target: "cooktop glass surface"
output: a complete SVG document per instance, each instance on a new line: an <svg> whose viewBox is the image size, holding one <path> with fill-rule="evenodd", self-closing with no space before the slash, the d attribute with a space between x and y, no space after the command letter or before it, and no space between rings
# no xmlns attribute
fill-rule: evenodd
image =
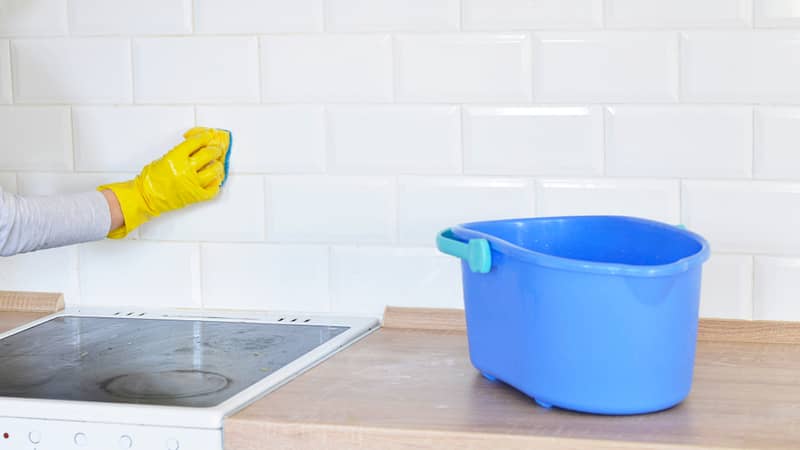
<svg viewBox="0 0 800 450"><path fill-rule="evenodd" d="M67 316L56 318L0 340L0 396L13 397L196 407L215 406L348 329L344 327L315 325L275 324L192 320L80 317Z"/></svg>

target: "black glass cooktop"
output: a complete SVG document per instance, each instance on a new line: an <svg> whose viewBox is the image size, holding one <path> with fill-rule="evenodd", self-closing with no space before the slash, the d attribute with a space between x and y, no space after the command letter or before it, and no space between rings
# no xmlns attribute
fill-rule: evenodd
<svg viewBox="0 0 800 450"><path fill-rule="evenodd" d="M0 340L0 396L30 398L197 407L207 407L219 404L348 329L344 327L313 325L275 324L188 320L76 317L69 316L55 318L31 328Z"/></svg>

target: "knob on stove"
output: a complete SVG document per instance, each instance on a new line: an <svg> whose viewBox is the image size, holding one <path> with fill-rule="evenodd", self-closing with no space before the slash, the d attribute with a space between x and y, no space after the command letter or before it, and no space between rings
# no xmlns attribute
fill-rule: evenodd
<svg viewBox="0 0 800 450"><path fill-rule="evenodd" d="M39 444L41 441L41 433L37 431L31 431L28 435L29 441L34 444Z"/></svg>
<svg viewBox="0 0 800 450"><path fill-rule="evenodd" d="M88 443L88 439L85 433L76 433L74 436L74 442L77 446L81 446L82 447L87 445Z"/></svg>
<svg viewBox="0 0 800 450"><path fill-rule="evenodd" d="M132 448L133 444L133 441L131 437L127 435L124 435L120 437L119 442L119 448L124 449L128 449Z"/></svg>

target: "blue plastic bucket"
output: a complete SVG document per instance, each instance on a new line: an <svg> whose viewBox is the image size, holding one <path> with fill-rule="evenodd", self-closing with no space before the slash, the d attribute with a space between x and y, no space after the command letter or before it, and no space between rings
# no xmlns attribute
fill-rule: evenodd
<svg viewBox="0 0 800 450"><path fill-rule="evenodd" d="M702 264L709 258L709 246L701 236L679 227L637 218L613 216L584 216L506 220L464 224L440 233L436 243L441 251L462 258L464 296L470 354L473 365L489 379L502 381L533 397L541 405L599 414L637 414L663 410L682 402L690 392L695 352Z"/></svg>

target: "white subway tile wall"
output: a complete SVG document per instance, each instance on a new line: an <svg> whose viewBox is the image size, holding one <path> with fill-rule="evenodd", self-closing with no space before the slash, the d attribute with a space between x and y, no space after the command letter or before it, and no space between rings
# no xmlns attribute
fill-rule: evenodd
<svg viewBox="0 0 800 450"><path fill-rule="evenodd" d="M175 37L171 38L151 38L133 39L133 51L135 98L137 103L190 103L197 102L220 103L256 102L259 96L258 75L259 64L257 39L253 37Z"/></svg>
<svg viewBox="0 0 800 450"><path fill-rule="evenodd" d="M230 170L235 173L320 173L326 170L325 132L324 107L309 105L287 105L283 106L197 106L196 118L199 125L224 128L235 132L235 155L230 162Z"/></svg>
<svg viewBox="0 0 800 450"><path fill-rule="evenodd" d="M800 172L800 149L798 145L800 141L800 107L758 107L755 111L755 138L753 175L757 178L782 179L794 179Z"/></svg>
<svg viewBox="0 0 800 450"><path fill-rule="evenodd" d="M660 0L607 0L607 26L616 28L691 27L714 28L745 28L750 27L753 7L750 0L671 0L667 2Z"/></svg>
<svg viewBox="0 0 800 450"><path fill-rule="evenodd" d="M422 173L455 174L461 172L461 146L460 109L456 106L332 106L327 109L328 145L330 155L329 168L334 172L367 174L374 173Z"/></svg>
<svg viewBox="0 0 800 450"><path fill-rule="evenodd" d="M754 10L755 14L754 21L756 27L772 28L785 27L789 28L794 27L800 27L800 1L796 0L753 0L755 8Z"/></svg>
<svg viewBox="0 0 800 450"><path fill-rule="evenodd" d="M9 40L3 39L0 42L0 104L8 104L12 103L12 83L11 72L10 49L10 44Z"/></svg>
<svg viewBox="0 0 800 450"><path fill-rule="evenodd" d="M192 0L68 0L70 33L77 35L160 35L183 34L192 31Z"/></svg>
<svg viewBox="0 0 800 450"><path fill-rule="evenodd" d="M677 181L652 179L645 180L598 178L596 179L542 179L537 184L537 216L589 215L623 215L643 217L664 222L677 224L680 219L680 186Z"/></svg>
<svg viewBox="0 0 800 450"><path fill-rule="evenodd" d="M651 102L673 102L677 100L678 81L678 35L671 32L650 31L644 32L597 31L593 32L543 32L534 34L533 67L534 97L537 102L549 103L560 102L630 102L634 103Z"/></svg>
<svg viewBox="0 0 800 450"><path fill-rule="evenodd" d="M754 292L754 318L761 320L773 320L800 321L800 273L800 259L787 257L755 256Z"/></svg>
<svg viewBox="0 0 800 450"><path fill-rule="evenodd" d="M522 33L460 33L462 34L400 35L395 38L397 101L404 102L529 102L531 98L531 52L529 35Z"/></svg>
<svg viewBox="0 0 800 450"><path fill-rule="evenodd" d="M161 216L125 239L0 259L0 288L65 291L69 304L88 304L322 311L380 315L385 305L461 307L459 262L433 250L435 232L464 221L510 217L574 214L625 214L684 224L707 237L715 253L705 269L700 315L712 317L800 320L800 236L800 12L800 0L5 0L0 8L0 187L27 196L92 190L106 182L128 179L180 141L182 133L196 124L232 130L231 177L218 200Z"/></svg>
<svg viewBox="0 0 800 450"><path fill-rule="evenodd" d="M603 18L603 0L462 0L463 29L468 30L518 30L541 29L583 28L594 28L602 26Z"/></svg>
<svg viewBox="0 0 800 450"><path fill-rule="evenodd" d="M675 106L665 107L614 106L607 108L606 133L606 166L608 175L616 176L746 178L750 176L753 154L752 108L748 107Z"/></svg>
<svg viewBox="0 0 800 450"><path fill-rule="evenodd" d="M328 31L340 31L361 32L393 30L398 31L458 31L460 23L460 0L454 0L328 0L326 4L326 26Z"/></svg>
<svg viewBox="0 0 800 450"><path fill-rule="evenodd" d="M0 35L7 36L61 36L67 34L67 0L4 0L0 9Z"/></svg>
<svg viewBox="0 0 800 450"><path fill-rule="evenodd" d="M703 268L700 310L700 316L733 319L750 319L753 315L753 257L748 255L724 254L714 254Z"/></svg>
<svg viewBox="0 0 800 450"><path fill-rule="evenodd" d="M517 107L469 106L464 108L463 125L464 172L469 174L522 175L562 174L567 175L603 175L603 113L600 107Z"/></svg>
<svg viewBox="0 0 800 450"><path fill-rule="evenodd" d="M195 12L195 31L199 33L220 34L242 34L300 32L315 32L322 31L323 25L323 0L194 0Z"/></svg>
<svg viewBox="0 0 800 450"><path fill-rule="evenodd" d="M794 31L746 31L724 32L699 31L682 33L681 80L683 100L691 102L740 103L800 103L800 84L796 83L800 75L800 30Z"/></svg>
<svg viewBox="0 0 800 450"><path fill-rule="evenodd" d="M194 126L195 120L194 109L190 106L85 106L72 108L72 118L75 159L75 169L79 171L96 172L111 172L138 171L142 166L159 157L173 146L180 137L182 132Z"/></svg>
<svg viewBox="0 0 800 450"><path fill-rule="evenodd" d="M5 192L16 193L17 191L17 176L15 173L5 172L0 172L0 186Z"/></svg>
<svg viewBox="0 0 800 450"><path fill-rule="evenodd" d="M402 244L429 246L433 243L437 233L448 227L456 224L474 221L508 218L531 217L534 213L534 193L533 184L528 180L520 179L457 177L402 177L399 181L397 200L398 240Z"/></svg>
<svg viewBox="0 0 800 450"><path fill-rule="evenodd" d="M302 103L325 102L387 102L392 100L392 37L386 34L348 35L336 35L270 36L261 38L262 97L265 102L297 102Z"/></svg>
<svg viewBox="0 0 800 450"><path fill-rule="evenodd" d="M60 106L0 106L0 136L4 136L6 142L5 147L0 152L0 169L5 170L72 170L73 164L72 136L70 121L70 111L68 107Z"/></svg>
<svg viewBox="0 0 800 450"><path fill-rule="evenodd" d="M14 101L18 103L130 103L132 99L132 79L130 45L130 40L126 38L101 38L69 38L12 40L11 47Z"/></svg>

